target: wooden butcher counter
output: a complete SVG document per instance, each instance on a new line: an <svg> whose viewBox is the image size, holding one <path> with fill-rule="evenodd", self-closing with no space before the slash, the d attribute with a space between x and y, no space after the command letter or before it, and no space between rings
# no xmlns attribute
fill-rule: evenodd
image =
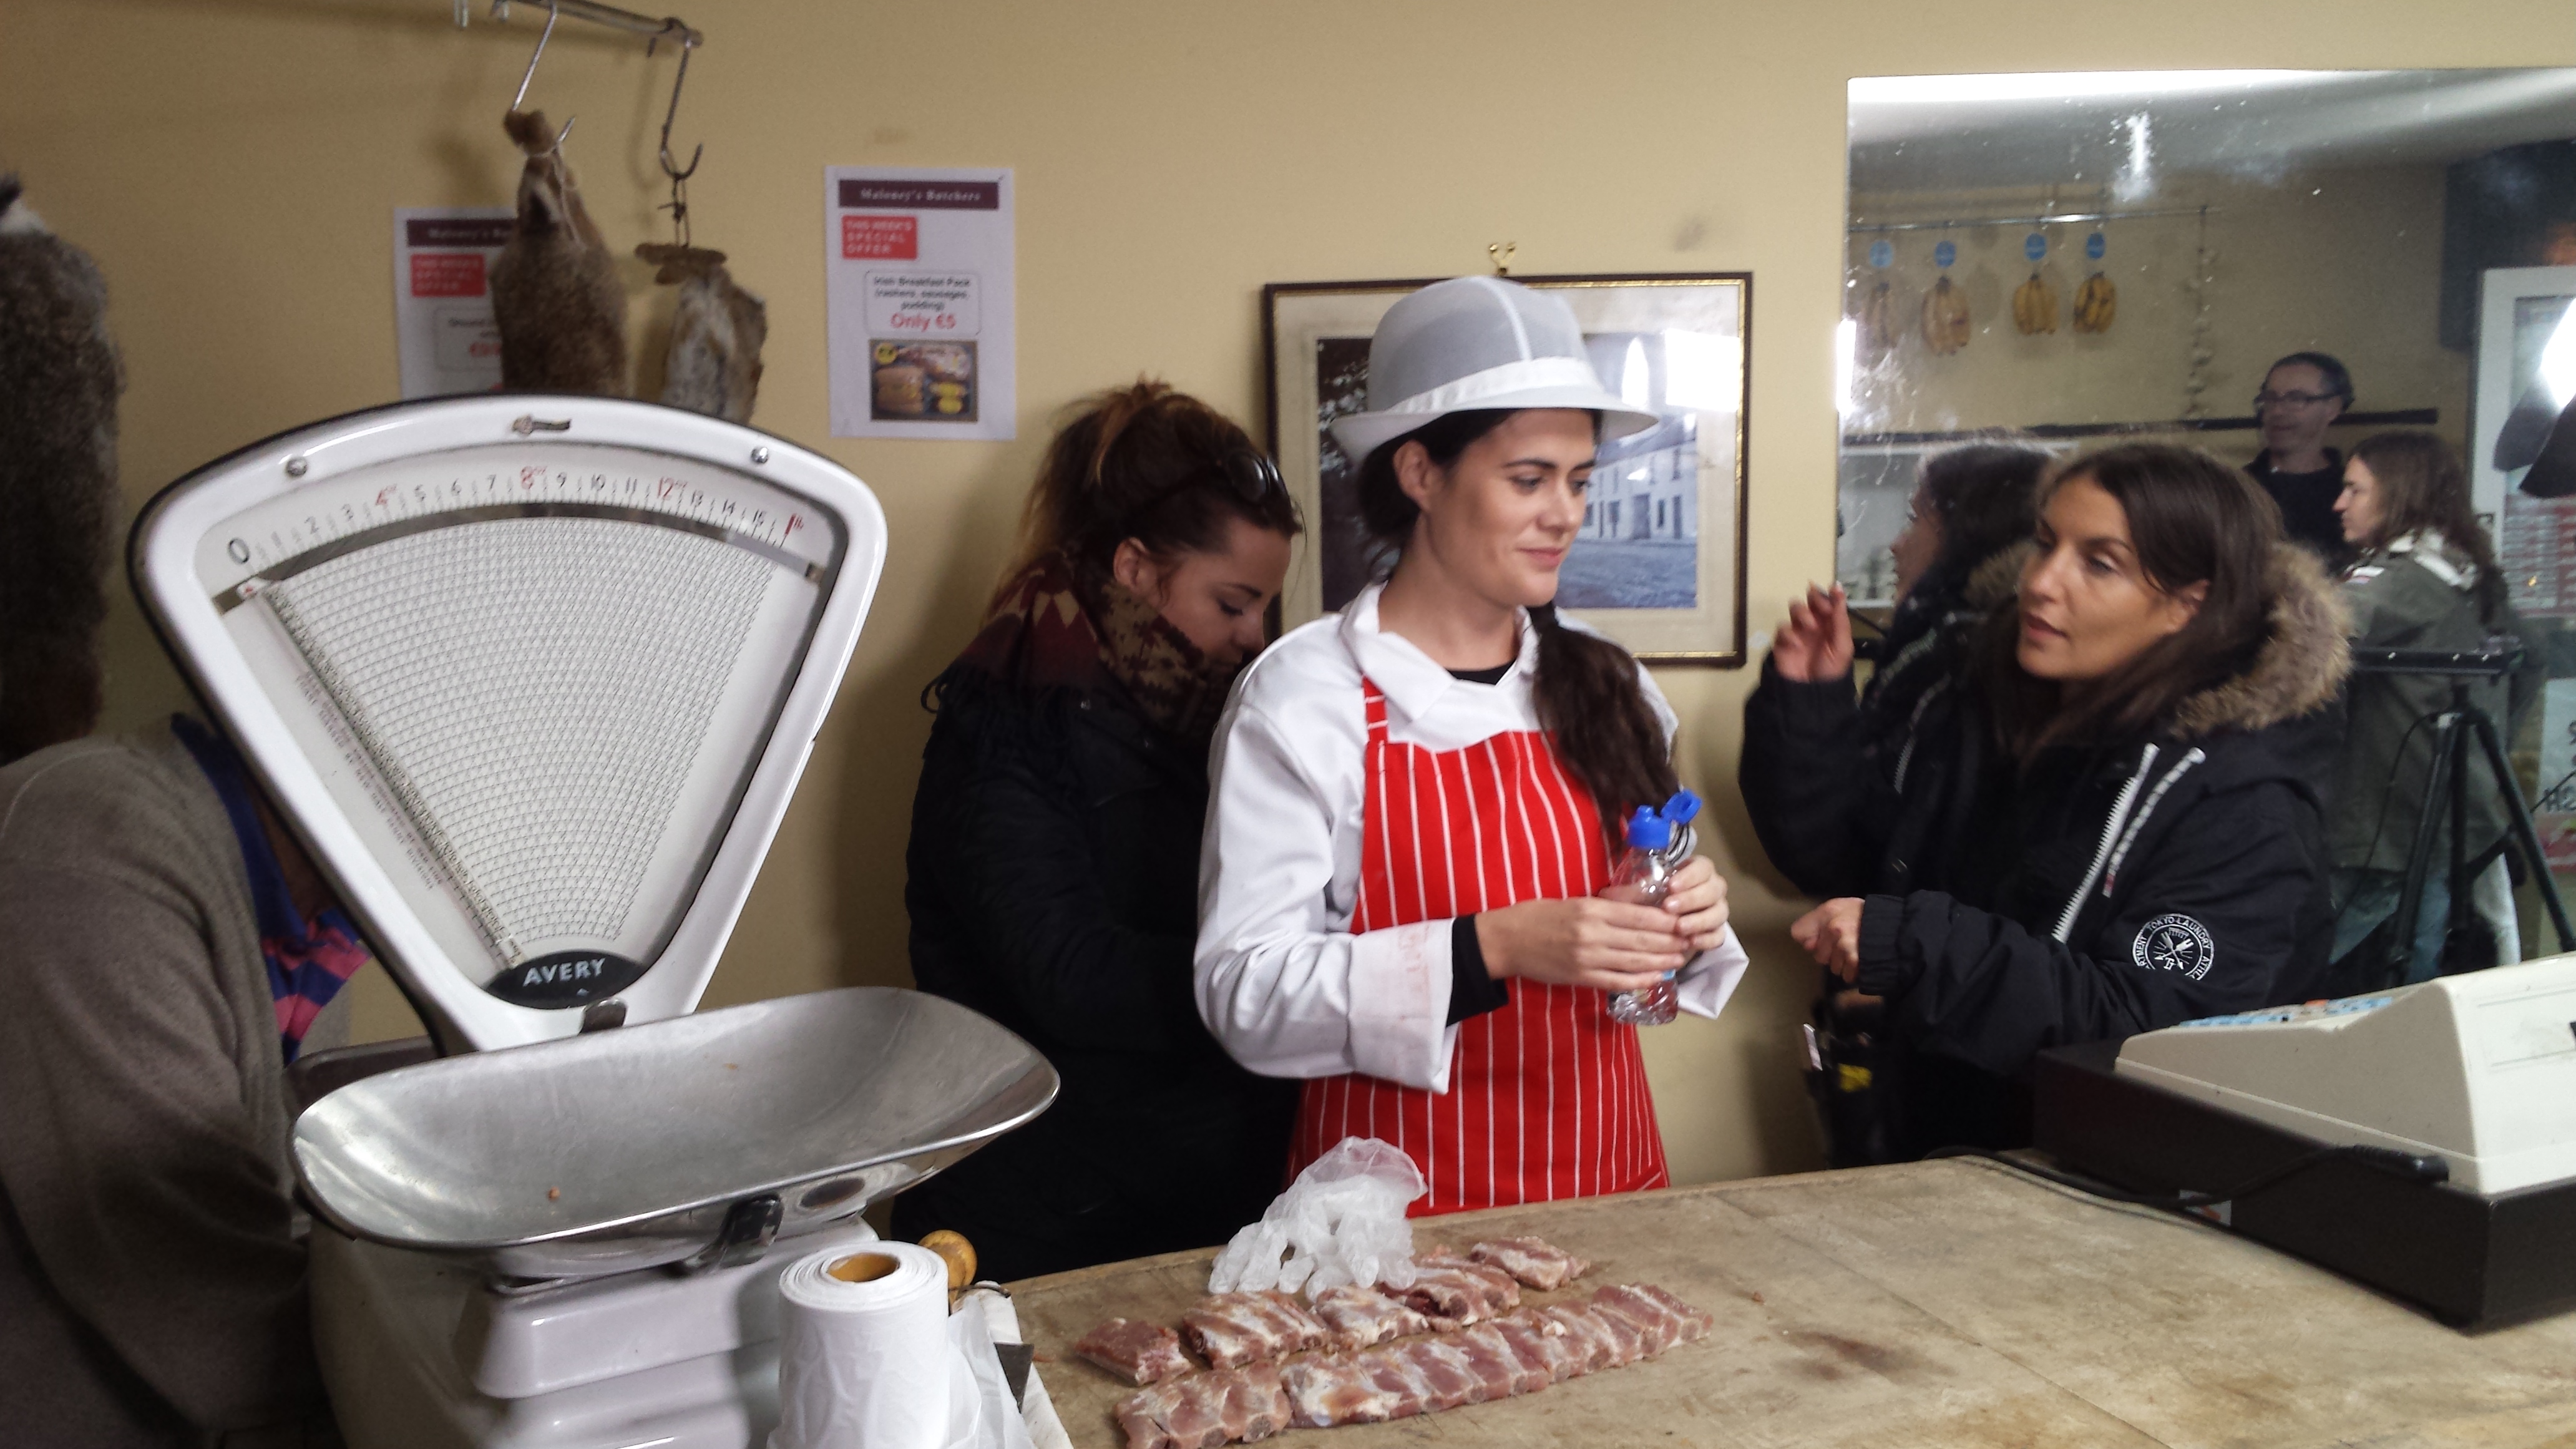
<svg viewBox="0 0 2576 1449"><path fill-rule="evenodd" d="M1274 1443L1355 1448L1425 1442L1485 1445L1850 1446L1854 1449L2144 1449L2175 1446L2576 1449L2576 1313L2468 1336L2339 1277L2194 1220L2102 1203L1983 1162L1955 1161L1760 1180L1470 1214L1417 1223L1423 1243L1537 1234L1595 1263L1582 1283L1656 1282L1716 1316L1712 1335L1650 1361L1557 1384L1533 1395L1393 1423L1288 1432ZM1133 1390L1070 1353L1075 1337L1117 1315L1174 1322L1204 1291L1212 1253L1202 1251L1097 1267L1013 1284L1021 1324L1074 1445L1122 1446L1110 1408Z"/></svg>

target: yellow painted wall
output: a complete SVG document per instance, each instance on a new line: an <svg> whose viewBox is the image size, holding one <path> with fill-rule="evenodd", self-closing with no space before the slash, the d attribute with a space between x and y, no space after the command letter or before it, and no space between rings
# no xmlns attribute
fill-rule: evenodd
<svg viewBox="0 0 2576 1449"><path fill-rule="evenodd" d="M1264 281L1405 276L1478 269L1489 241L1516 240L1524 271L1753 270L1750 580L1758 629L1792 588L1831 569L1835 435L1830 344L1842 283L1844 80L1858 74L2022 68L2567 64L2576 50L2561 6L2530 0L2345 4L2196 0L2094 13L2000 0L1812 5L1277 0L1269 4L675 0L712 38L693 67L679 139L707 141L697 233L770 301L769 371L757 422L840 458L878 489L898 542L842 698L712 991L711 1003L904 977L900 848L924 720L915 693L968 636L1053 408L1086 390L1152 370L1252 419L1259 416L1258 288ZM0 0L0 164L24 171L33 203L103 264L132 380L124 411L127 489L135 499L247 439L396 395L388 253L392 207L506 202L517 168L497 125L534 27L451 29L448 0ZM825 435L820 172L833 164L1013 165L1018 173L1021 439L1008 445L834 442ZM1677 1176L1686 1182L1798 1167L1815 1160L1789 1045L1811 979L1782 934L1794 907L1773 888L1728 787L1745 673L1669 671L1689 775L1716 792L1714 849L1731 871L1757 968L1725 1020L1652 1032L1648 1054ZM658 234L653 143L669 71L627 40L567 24L532 93L549 110L583 117L570 150L601 223L626 243ZM172 707L181 694L130 609L114 622L114 724ZM368 1028L401 1029L380 987L366 1000Z"/></svg>

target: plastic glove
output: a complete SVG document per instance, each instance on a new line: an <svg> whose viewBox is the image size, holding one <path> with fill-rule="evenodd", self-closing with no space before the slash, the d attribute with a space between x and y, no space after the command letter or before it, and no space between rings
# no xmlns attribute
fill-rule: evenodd
<svg viewBox="0 0 2576 1449"><path fill-rule="evenodd" d="M1401 1288L1414 1282L1412 1230L1404 1209L1427 1190L1418 1169L1401 1150L1379 1139L1352 1137L1342 1141L1306 1169L1267 1209L1261 1219L1241 1229L1215 1260L1208 1287L1211 1293L1276 1289L1313 1295L1336 1286L1384 1283Z"/></svg>

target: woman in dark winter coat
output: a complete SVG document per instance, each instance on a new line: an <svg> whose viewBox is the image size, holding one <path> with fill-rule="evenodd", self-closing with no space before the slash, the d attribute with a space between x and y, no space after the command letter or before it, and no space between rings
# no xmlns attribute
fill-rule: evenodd
<svg viewBox="0 0 2576 1449"><path fill-rule="evenodd" d="M2189 1019L2305 998L2321 978L2331 933L2322 785L2334 762L2341 715L2333 706L2348 664L2344 610L2312 557L2283 540L2277 508L2241 473L2195 450L2136 443L2074 460L2042 485L2036 543L2012 608L2001 610L1977 640L1982 701L2005 766L1981 793L1969 849L1949 863L1950 888L1832 899L1793 925L1793 936L1841 979L1886 1002L1888 1028L1916 1050L1970 1068L1987 1089L1979 1101L1951 1100L1941 1125L1949 1140L1999 1147L2027 1139L2026 1111L2016 1084L2042 1047L2128 1036Z"/></svg>
<svg viewBox="0 0 2576 1449"><path fill-rule="evenodd" d="M2487 537L2472 508L2465 469L2451 446L2429 433L2377 434L2355 447L2336 506L2346 542L2361 555L2343 577L2342 592L2352 612L2355 648L2476 651L2490 637L2522 633ZM2398 910L2433 751L2431 719L2451 707L2451 681L2431 676L2375 673L2356 676L2349 693L2350 728L2328 827L2338 919L2332 957L2346 967L2336 980L2357 990L2384 984L2382 952L2345 959ZM2502 849L2510 812L2527 808L2519 796L2507 797L2483 768L2471 768L2466 859L2479 867L2470 906L2490 940L2463 947L2462 967L2520 959L2518 931ZM2406 981L2428 980L2441 968L2452 900L2446 823L2425 886ZM2511 681L2480 681L2470 692L2507 740L2540 691L2547 660L2534 648Z"/></svg>
<svg viewBox="0 0 2576 1449"><path fill-rule="evenodd" d="M1987 754L1977 730L1961 731L1962 680L1976 623L2014 591L2018 558L2005 556L2031 535L2034 487L2049 457L2042 449L2017 444L1973 444L1934 455L1923 466L1909 522L1893 546L1900 594L1869 685L1854 699L1851 628L1843 590L1810 589L1776 639L1747 708L1738 780L1756 832L1773 864L1805 894L1824 897L1942 887L1941 859L1957 847Z"/></svg>
<svg viewBox="0 0 2576 1449"><path fill-rule="evenodd" d="M1192 989L1199 842L1206 804L1208 743L1233 677L1264 642L1264 613L1280 589L1299 520L1274 467L1230 419L1158 383L1141 382L1090 401L1053 439L1027 509L1021 560L997 590L983 631L926 693L937 713L918 788L907 857L912 964L920 987L986 1013L1039 1047L1062 1077L1052 1109L896 1201L895 1226L904 1237L954 1227L975 1242L986 1276L1011 1279L1226 1241L1279 1191L1295 1087L1252 1076L1224 1054L1199 1020Z"/></svg>

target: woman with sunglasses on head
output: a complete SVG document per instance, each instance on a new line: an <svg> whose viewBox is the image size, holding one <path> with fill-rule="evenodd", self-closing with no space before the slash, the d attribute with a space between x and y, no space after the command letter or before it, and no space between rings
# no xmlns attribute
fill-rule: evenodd
<svg viewBox="0 0 2576 1449"><path fill-rule="evenodd" d="M1962 1065L1929 1115L1942 1139L1910 1144L2008 1146L2028 1138L2026 1072L2042 1047L2123 1037L2198 1017L2308 998L2321 978L2329 935L2323 796L2340 718L2333 706L2348 663L2341 606L2311 555L2282 539L2277 508L2240 472L2196 450L2134 443L2071 460L2041 484L2036 541L2013 604L1997 612L1978 642L1979 708L2003 757L1946 889L1832 899L1792 925L1793 936L1841 980L1884 1000L1887 1028L1909 1048Z"/></svg>
<svg viewBox="0 0 2576 1449"><path fill-rule="evenodd" d="M2491 637L2521 634L2486 533L2472 507L2465 470L2451 446L2428 433L2390 432L2364 439L2344 467L2344 488L2336 503L2346 543L2360 555L2342 581L2356 648L2475 651ZM2356 676L2348 693L2349 727L2329 830L2338 917L2332 957L2340 964L2336 984L2357 991L2384 985L2384 953L2351 954L2398 910L2433 753L2432 719L2451 707L2452 680L2426 675L2369 673ZM2508 797L2483 767L2470 768L2465 857L2477 870L2471 915L2491 939L2466 945L2458 964L2482 966L2520 959L2519 936L2503 848L2510 812L2527 808L2518 796ZM2423 891L2405 981L2429 980L2442 966L2452 904L2447 819ZM2547 659L2535 648L2511 681L2478 680L2470 693L2506 740L2541 690Z"/></svg>
<svg viewBox="0 0 2576 1449"><path fill-rule="evenodd" d="M1062 1091L1049 1111L897 1200L894 1225L907 1238L942 1227L963 1231L978 1248L983 1275L1005 1280L1224 1242L1277 1192L1292 1094L1230 1061L1198 1019L1190 983L1197 868L1209 739L1234 676L1265 643L1265 614L1281 587L1299 520L1274 467L1232 420L1160 383L1142 381L1086 401L1051 441L1026 508L1018 562L1004 574L978 636L924 694L936 715L917 792L907 862L912 964L919 986L990 1015L1040 1048L1061 1075Z"/></svg>
<svg viewBox="0 0 2576 1449"><path fill-rule="evenodd" d="M1579 529L1597 441L1652 425L1597 382L1571 311L1560 298L1483 276L1439 283L1401 299L1381 321L1369 354L1369 411L1335 421L1335 437L1361 464L1357 503L1368 532L1394 552L1393 569L1340 612L1292 632L1248 670L1217 733L1197 964L1201 1012L1225 1047L1255 1072L1304 1080L1289 1168L1297 1171L1347 1136L1377 1137L1406 1151L1429 1184L1416 1214L1641 1189L1667 1181L1635 1028L1612 1017L1611 997L1674 975L1681 1009L1714 1016L1745 969L1714 867L1691 858L1660 906L1604 897L1623 817L1674 795L1670 710L1627 651L1553 612L1560 566Z"/></svg>

